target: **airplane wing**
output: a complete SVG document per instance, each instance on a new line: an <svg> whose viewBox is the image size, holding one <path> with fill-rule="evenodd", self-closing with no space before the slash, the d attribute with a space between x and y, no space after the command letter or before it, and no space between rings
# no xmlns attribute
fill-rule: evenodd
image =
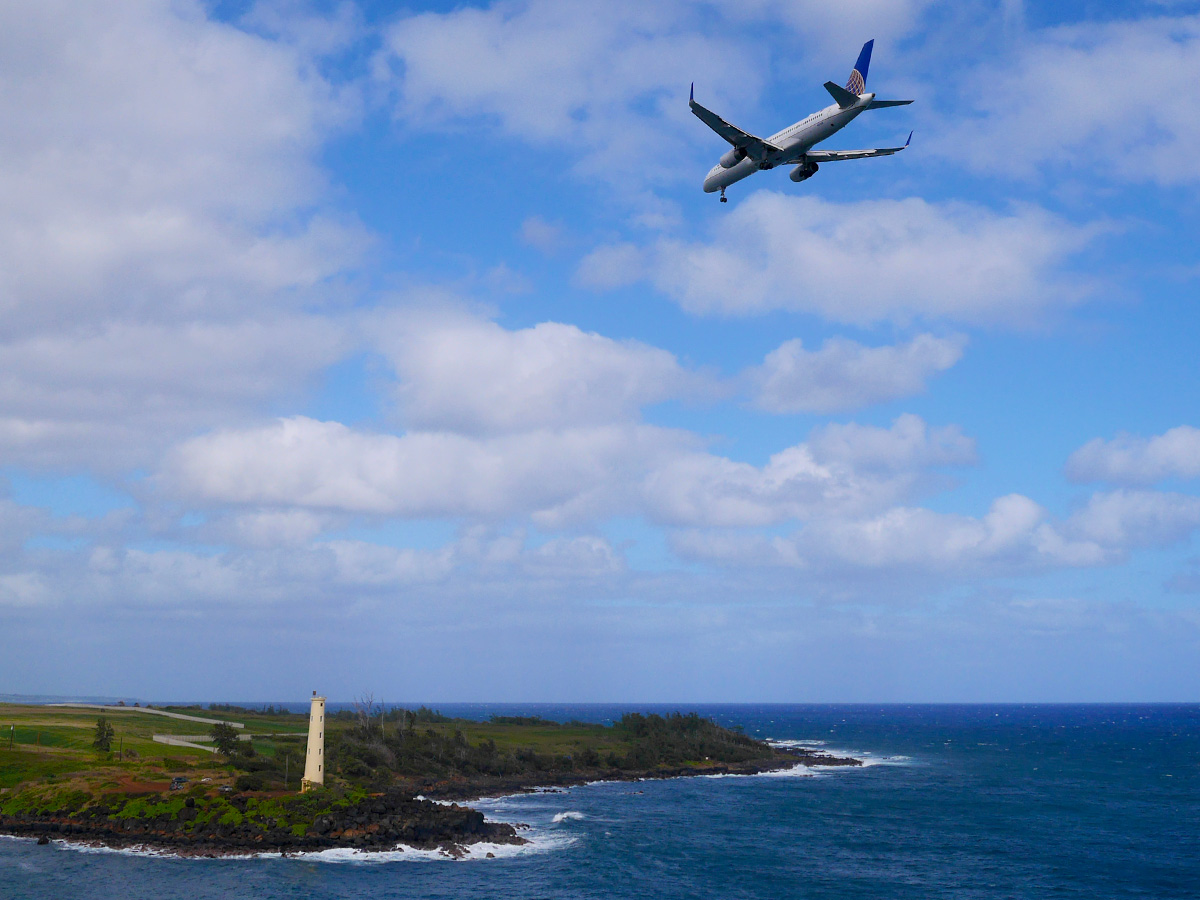
<svg viewBox="0 0 1200 900"><path fill-rule="evenodd" d="M716 114L694 101L694 84L689 102L692 112L714 131L735 147L746 151L746 155L756 161L760 161L770 154L780 153L782 149L769 142L743 131L727 122Z"/></svg>
<svg viewBox="0 0 1200 900"><path fill-rule="evenodd" d="M809 150L802 155L807 160L819 163L892 155L907 148L912 136L911 131L909 137L903 146L892 148L864 149L860 150L835 150L823 151Z"/></svg>

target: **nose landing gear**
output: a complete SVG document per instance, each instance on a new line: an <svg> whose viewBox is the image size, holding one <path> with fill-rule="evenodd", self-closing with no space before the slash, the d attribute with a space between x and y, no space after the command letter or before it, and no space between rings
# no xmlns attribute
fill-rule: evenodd
<svg viewBox="0 0 1200 900"><path fill-rule="evenodd" d="M720 202L724 203L728 202L725 193L725 189L722 187L720 197Z"/></svg>

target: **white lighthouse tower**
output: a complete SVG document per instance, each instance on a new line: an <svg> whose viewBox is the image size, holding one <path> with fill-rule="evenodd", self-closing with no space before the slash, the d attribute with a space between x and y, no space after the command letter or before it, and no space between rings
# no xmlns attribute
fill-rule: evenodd
<svg viewBox="0 0 1200 900"><path fill-rule="evenodd" d="M319 697L314 690L311 700L311 706L304 776L301 782L301 792L305 792L324 783L323 735L324 731L325 697Z"/></svg>

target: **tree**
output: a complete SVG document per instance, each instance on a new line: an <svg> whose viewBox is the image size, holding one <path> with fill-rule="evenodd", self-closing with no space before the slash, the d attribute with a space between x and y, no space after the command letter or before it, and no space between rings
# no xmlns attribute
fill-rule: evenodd
<svg viewBox="0 0 1200 900"><path fill-rule="evenodd" d="M110 752L114 734L114 728L104 716L98 718L95 730L93 744L94 748L103 752Z"/></svg>
<svg viewBox="0 0 1200 900"><path fill-rule="evenodd" d="M372 692L365 692L361 697L353 702L357 733L364 739L371 739L379 728L379 723L376 719L380 716L381 707L377 708Z"/></svg>
<svg viewBox="0 0 1200 900"><path fill-rule="evenodd" d="M230 724L219 722L214 725L211 731L211 735L218 751L226 756L233 756L238 750L239 743L237 730Z"/></svg>

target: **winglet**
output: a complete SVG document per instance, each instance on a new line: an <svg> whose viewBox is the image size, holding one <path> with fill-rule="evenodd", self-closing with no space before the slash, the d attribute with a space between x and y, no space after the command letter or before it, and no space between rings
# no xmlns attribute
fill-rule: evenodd
<svg viewBox="0 0 1200 900"><path fill-rule="evenodd" d="M874 41L872 38L864 44L850 76L845 86L846 90L858 96L864 93Z"/></svg>
<svg viewBox="0 0 1200 900"><path fill-rule="evenodd" d="M692 82L691 85L689 99L689 104L694 103L694 82Z"/></svg>
<svg viewBox="0 0 1200 900"><path fill-rule="evenodd" d="M905 146L906 149L908 147L912 137L914 131L910 131L910 135L908 137L904 146Z"/></svg>

